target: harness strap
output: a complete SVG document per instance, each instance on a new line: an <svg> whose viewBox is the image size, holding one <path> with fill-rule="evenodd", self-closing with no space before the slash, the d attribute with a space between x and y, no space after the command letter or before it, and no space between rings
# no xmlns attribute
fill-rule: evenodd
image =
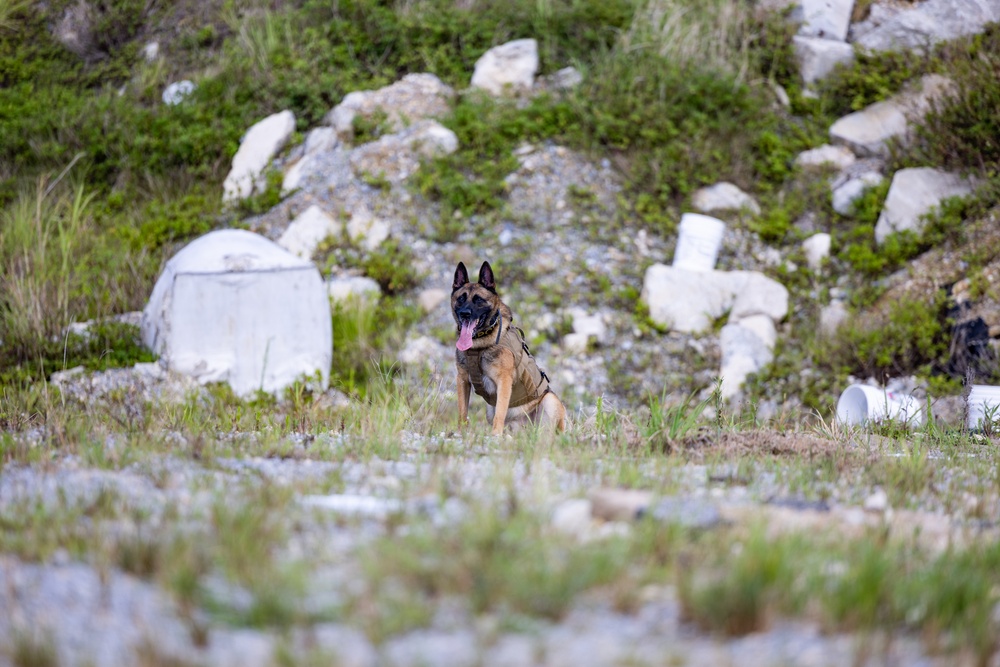
<svg viewBox="0 0 1000 667"><path fill-rule="evenodd" d="M495 344L502 344L514 355L514 373L510 407L519 407L550 392L548 376L538 367L524 339L524 332L511 324L504 330L501 321ZM482 348L466 351L466 367L473 389L493 407L496 403L496 394L490 395L486 390L481 362Z"/></svg>

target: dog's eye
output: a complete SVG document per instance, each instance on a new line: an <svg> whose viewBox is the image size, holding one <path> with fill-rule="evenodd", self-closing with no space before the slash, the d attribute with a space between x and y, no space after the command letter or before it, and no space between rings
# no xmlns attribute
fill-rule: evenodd
<svg viewBox="0 0 1000 667"><path fill-rule="evenodd" d="M456 301L457 305L464 305L464 304L467 300L467 295L463 294L458 297Z"/></svg>
<svg viewBox="0 0 1000 667"><path fill-rule="evenodd" d="M484 299L483 299L477 295L473 297L473 303L476 305L480 305L484 303Z"/></svg>

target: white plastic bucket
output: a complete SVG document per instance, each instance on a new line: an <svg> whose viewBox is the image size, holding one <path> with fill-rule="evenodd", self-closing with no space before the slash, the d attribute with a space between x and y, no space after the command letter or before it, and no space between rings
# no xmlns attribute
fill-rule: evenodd
<svg viewBox="0 0 1000 667"><path fill-rule="evenodd" d="M678 237L673 262L673 267L694 271L710 271L714 269L725 229L725 223L713 217L694 213L684 213L681 218Z"/></svg>
<svg viewBox="0 0 1000 667"><path fill-rule="evenodd" d="M923 412L919 401L911 396L866 385L854 384L844 390L837 403L837 420L842 423L855 425L873 421L892 419L903 423L910 427L920 426L923 422Z"/></svg>
<svg viewBox="0 0 1000 667"><path fill-rule="evenodd" d="M1000 419L1000 387L987 385L972 385L968 400L967 428L974 430L982 429L984 421L992 420L995 426Z"/></svg>

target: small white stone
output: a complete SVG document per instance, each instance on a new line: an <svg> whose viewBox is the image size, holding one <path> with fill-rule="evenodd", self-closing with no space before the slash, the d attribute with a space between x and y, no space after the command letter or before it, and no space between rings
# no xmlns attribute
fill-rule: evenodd
<svg viewBox="0 0 1000 667"><path fill-rule="evenodd" d="M195 84L189 80L182 80L182 81L171 83L165 89L162 95L162 101L166 104L171 106L179 104L195 90Z"/></svg>
<svg viewBox="0 0 1000 667"><path fill-rule="evenodd" d="M809 267L814 270L819 270L822 266L823 261L829 257L831 248L832 238L830 234L824 233L817 233L802 242L802 247L805 254Z"/></svg>
<svg viewBox="0 0 1000 667"><path fill-rule="evenodd" d="M589 499L570 499L559 504L552 513L552 525L555 530L566 535L581 537L587 534L592 526L591 503Z"/></svg>
<svg viewBox="0 0 1000 667"><path fill-rule="evenodd" d="M877 488L864 502L863 506L865 511L876 513L882 513L889 509L888 497L885 491L881 488Z"/></svg>

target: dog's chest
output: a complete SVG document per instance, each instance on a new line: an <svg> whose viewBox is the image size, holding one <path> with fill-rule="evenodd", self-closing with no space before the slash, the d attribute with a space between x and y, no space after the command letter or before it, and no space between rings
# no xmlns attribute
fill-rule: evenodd
<svg viewBox="0 0 1000 667"><path fill-rule="evenodd" d="M483 373L482 379L482 383L483 387L487 394L491 396L495 397L497 393L497 386L493 380L487 375Z"/></svg>

